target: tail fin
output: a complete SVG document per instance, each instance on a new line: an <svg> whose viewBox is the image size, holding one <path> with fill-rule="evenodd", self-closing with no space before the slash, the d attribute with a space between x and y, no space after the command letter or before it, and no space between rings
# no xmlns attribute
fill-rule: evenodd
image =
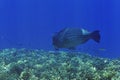
<svg viewBox="0 0 120 80"><path fill-rule="evenodd" d="M91 33L91 38L98 43L100 42L100 37L99 30L97 30Z"/></svg>

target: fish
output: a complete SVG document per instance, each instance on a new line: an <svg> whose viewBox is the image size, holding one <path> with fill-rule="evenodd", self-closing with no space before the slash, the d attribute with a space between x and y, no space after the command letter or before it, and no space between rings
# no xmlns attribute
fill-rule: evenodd
<svg viewBox="0 0 120 80"><path fill-rule="evenodd" d="M60 50L58 49L64 48L72 50L76 49L76 47L87 42L88 40L93 39L95 42L100 43L100 33L99 32L101 31L97 30L96 30L92 32L87 31L86 29L80 28L64 28L60 30L60 31L53 35L52 39L52 43L55 49L56 50Z"/></svg>
<svg viewBox="0 0 120 80"><path fill-rule="evenodd" d="M103 48L99 48L100 51L106 51L108 49Z"/></svg>

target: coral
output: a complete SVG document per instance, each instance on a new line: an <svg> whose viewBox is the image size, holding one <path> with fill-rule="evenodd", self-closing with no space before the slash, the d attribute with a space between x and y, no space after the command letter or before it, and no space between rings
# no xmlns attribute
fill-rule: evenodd
<svg viewBox="0 0 120 80"><path fill-rule="evenodd" d="M20 74L20 79L23 80L29 80L32 75L31 74L29 71L26 70L24 71Z"/></svg>
<svg viewBox="0 0 120 80"><path fill-rule="evenodd" d="M118 59L114 60L110 60L110 59L94 57L85 53L78 52L56 51L52 51L36 50L18 49L13 48L11 49L6 49L0 50L0 80L120 80L120 60Z"/></svg>

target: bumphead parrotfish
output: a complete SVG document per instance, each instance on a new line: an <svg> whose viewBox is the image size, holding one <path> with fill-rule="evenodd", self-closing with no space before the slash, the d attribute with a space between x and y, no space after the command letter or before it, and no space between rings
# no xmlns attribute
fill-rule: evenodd
<svg viewBox="0 0 120 80"><path fill-rule="evenodd" d="M81 44L83 44L87 42L88 40L92 39L96 42L99 43L100 41L100 37L99 30L96 30L92 32L90 32L84 29L80 28L65 28L63 29L58 32L52 37L54 47L57 51L59 48L62 48L75 49L75 47Z"/></svg>

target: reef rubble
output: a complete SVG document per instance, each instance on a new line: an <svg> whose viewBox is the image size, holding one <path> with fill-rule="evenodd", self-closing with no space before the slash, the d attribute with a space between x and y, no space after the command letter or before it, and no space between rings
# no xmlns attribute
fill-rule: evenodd
<svg viewBox="0 0 120 80"><path fill-rule="evenodd" d="M118 59L113 59L115 60L105 58L101 58L92 56L86 53L80 52L54 51L48 51L35 49L31 50L27 49L17 49L14 48L10 49L1 49L0 52L0 80L120 80L120 60Z"/></svg>

